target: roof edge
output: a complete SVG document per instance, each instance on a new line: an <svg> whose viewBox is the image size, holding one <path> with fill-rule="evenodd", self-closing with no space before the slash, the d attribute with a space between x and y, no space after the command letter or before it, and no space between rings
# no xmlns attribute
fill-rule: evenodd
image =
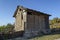
<svg viewBox="0 0 60 40"><path fill-rule="evenodd" d="M30 11L32 11L43 14L43 15L52 16L49 14L38 11L32 9L26 8L22 6L20 6L18 5L14 13L13 17L15 17L15 16L17 13L18 8L24 8Z"/></svg>

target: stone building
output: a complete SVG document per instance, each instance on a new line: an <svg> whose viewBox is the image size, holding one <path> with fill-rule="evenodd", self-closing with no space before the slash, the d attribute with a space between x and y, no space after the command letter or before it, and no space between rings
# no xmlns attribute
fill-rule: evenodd
<svg viewBox="0 0 60 40"><path fill-rule="evenodd" d="M14 29L16 32L21 31L19 32L23 31L24 33L22 34L26 37L29 37L39 35L42 33L47 33L45 34L49 33L50 30L49 25L49 16L52 16L48 14L47 14L34 10L27 8L26 8L22 6L17 6L17 8L13 16L15 19L15 28Z"/></svg>

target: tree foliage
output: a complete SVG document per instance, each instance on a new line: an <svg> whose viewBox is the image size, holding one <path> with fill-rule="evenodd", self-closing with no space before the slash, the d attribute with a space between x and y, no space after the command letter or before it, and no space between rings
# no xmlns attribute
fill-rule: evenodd
<svg viewBox="0 0 60 40"><path fill-rule="evenodd" d="M9 23L6 25L0 26L0 32L3 33L8 33L13 31L14 27L15 26Z"/></svg>
<svg viewBox="0 0 60 40"><path fill-rule="evenodd" d="M60 18L56 17L54 18L53 19L49 21L51 29L52 28L60 28Z"/></svg>

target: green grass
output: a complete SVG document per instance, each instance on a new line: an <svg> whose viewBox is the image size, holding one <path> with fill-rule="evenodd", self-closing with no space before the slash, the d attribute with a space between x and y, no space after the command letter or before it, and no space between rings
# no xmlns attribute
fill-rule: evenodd
<svg viewBox="0 0 60 40"><path fill-rule="evenodd" d="M36 37L29 40L54 40L60 38L60 34L54 34L52 35L46 35L38 37Z"/></svg>

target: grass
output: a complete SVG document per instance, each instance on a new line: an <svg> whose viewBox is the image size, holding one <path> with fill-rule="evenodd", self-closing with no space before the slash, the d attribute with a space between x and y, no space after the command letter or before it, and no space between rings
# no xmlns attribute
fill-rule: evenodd
<svg viewBox="0 0 60 40"><path fill-rule="evenodd" d="M52 40L59 39L60 38L60 34L53 34L49 35L45 35L36 37L29 39L19 38L15 38L11 40Z"/></svg>
<svg viewBox="0 0 60 40"><path fill-rule="evenodd" d="M50 35L47 35L36 37L29 40L54 40L60 38L60 34L54 34Z"/></svg>

